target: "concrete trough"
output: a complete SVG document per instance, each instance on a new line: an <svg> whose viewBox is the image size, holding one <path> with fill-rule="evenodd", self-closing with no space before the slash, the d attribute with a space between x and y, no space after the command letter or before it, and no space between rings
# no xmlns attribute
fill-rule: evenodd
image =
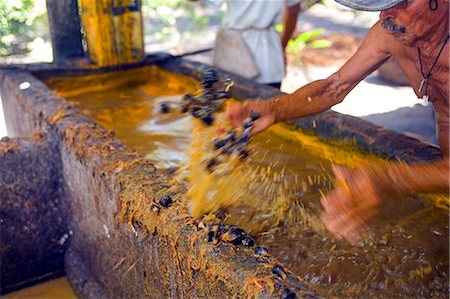
<svg viewBox="0 0 450 299"><path fill-rule="evenodd" d="M105 130L72 103L56 96L41 80L56 76L74 76L105 72L110 70L90 70L83 68L39 64L0 68L0 89L9 137L1 141L0 148L1 245L2 255L0 293L6 293L60 275L67 275L77 295L82 298L195 298L199 297L216 298L239 297L278 298L296 295L300 298L315 298L318 294L301 279L287 269L285 279L275 279L271 269L279 263L272 256L256 256L253 249L221 244L215 246L204 241L195 220L191 218L184 203L185 189L171 178L162 174L150 163L119 141L112 131ZM403 135L378 127L359 119L328 111L314 117L305 118L292 123L303 130L311 132L326 140L348 140L365 151L390 159L398 159L410 162L436 159L442 156L439 149ZM199 79L208 66L177 57L162 54L147 57L143 64L129 66L157 65L170 72L179 73ZM275 89L254 84L240 78L233 78L236 83L232 93L235 98L268 98L279 93ZM156 213L151 210L151 205L167 194L174 200L171 206ZM26 223L33 223L35 230L25 230ZM32 247L39 248L39 253L33 252Z"/></svg>

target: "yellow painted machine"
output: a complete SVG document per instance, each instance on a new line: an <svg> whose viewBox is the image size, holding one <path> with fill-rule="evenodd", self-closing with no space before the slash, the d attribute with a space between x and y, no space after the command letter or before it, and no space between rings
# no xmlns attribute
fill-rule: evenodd
<svg viewBox="0 0 450 299"><path fill-rule="evenodd" d="M133 63L142 61L145 55L143 37L143 28L141 10L141 2L138 0L80 0L80 6L82 24L87 45L89 59L98 66L102 67Z"/></svg>

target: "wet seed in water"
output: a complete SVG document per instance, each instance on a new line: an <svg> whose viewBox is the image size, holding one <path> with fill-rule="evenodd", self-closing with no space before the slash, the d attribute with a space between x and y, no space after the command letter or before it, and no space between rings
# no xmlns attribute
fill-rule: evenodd
<svg viewBox="0 0 450 299"><path fill-rule="evenodd" d="M205 124L210 125L214 122L214 117L213 119L212 115L207 115L206 117L202 118L202 120Z"/></svg>
<svg viewBox="0 0 450 299"><path fill-rule="evenodd" d="M207 242L213 242L214 238L215 240L215 234L216 236L215 232L211 231L209 231L207 235L207 239L206 237Z"/></svg>
<svg viewBox="0 0 450 299"><path fill-rule="evenodd" d="M170 196L165 196L159 200L159 202L164 208L168 208L172 203L172 200Z"/></svg>
<svg viewBox="0 0 450 299"><path fill-rule="evenodd" d="M225 146L227 142L227 140L216 138L214 139L213 140L213 144L216 149L219 149Z"/></svg>
<svg viewBox="0 0 450 299"><path fill-rule="evenodd" d="M233 245L240 246L238 245L242 245L242 242L244 238L241 236L239 237L238 237L231 241Z"/></svg>
<svg viewBox="0 0 450 299"><path fill-rule="evenodd" d="M282 294L281 298L286 299L294 299L296 298L296 294L287 288L285 288L282 293Z"/></svg>
<svg viewBox="0 0 450 299"><path fill-rule="evenodd" d="M239 158L241 159L245 159L250 155L249 151L242 149L239 153Z"/></svg>
<svg viewBox="0 0 450 299"><path fill-rule="evenodd" d="M244 230L238 227L232 227L231 229L230 227L229 233L232 238L235 238L242 237L246 234Z"/></svg>
<svg viewBox="0 0 450 299"><path fill-rule="evenodd" d="M170 107L169 104L165 103L163 103L160 105L160 109L161 113L167 113L170 111Z"/></svg>
<svg viewBox="0 0 450 299"><path fill-rule="evenodd" d="M266 255L268 253L266 248L260 246L256 246L254 250L254 253L258 255Z"/></svg>
<svg viewBox="0 0 450 299"><path fill-rule="evenodd" d="M286 276L286 274L284 272L284 268L280 265L275 265L272 270L272 273L278 276L279 277L284 279Z"/></svg>

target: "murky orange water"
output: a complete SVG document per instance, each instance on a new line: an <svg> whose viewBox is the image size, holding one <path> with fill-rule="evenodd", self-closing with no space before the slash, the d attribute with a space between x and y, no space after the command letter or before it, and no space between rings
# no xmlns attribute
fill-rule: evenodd
<svg viewBox="0 0 450 299"><path fill-rule="evenodd" d="M0 298L5 299L76 299L77 297L71 287L67 279L65 278L59 278L53 280L30 287L14 292L8 294L0 297Z"/></svg>
<svg viewBox="0 0 450 299"><path fill-rule="evenodd" d="M223 116L218 117L215 126L207 127L192 117L179 112L178 105L183 94L196 91L199 84L190 78L165 72L154 66L116 73L74 78L55 78L47 80L47 84L68 99L78 102L83 109L104 127L114 129L118 138L131 147L139 151L162 171L172 172L176 168L188 168L179 172L178 177L190 181L189 204L193 213L200 214L225 205L228 215L227 222L240 224L287 267L311 283L322 295L342 297L437 297L448 298L449 256L448 212L435 207L428 201L418 197L387 199L379 217L371 225L360 245L353 247L342 241L336 241L324 229L318 217L321 211L320 193L332 189L331 163L354 165L377 162L379 158L366 156L351 148L331 146L283 125L277 125L252 139L252 155L245 161L231 161L223 166L221 170L212 174L204 169L205 161L211 153L211 139L218 133L218 128L227 126ZM173 109L167 114L160 113L161 102L168 102Z"/></svg>

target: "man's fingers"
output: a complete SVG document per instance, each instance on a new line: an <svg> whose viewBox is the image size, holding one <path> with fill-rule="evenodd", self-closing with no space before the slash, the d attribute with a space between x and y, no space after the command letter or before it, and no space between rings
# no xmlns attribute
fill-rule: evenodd
<svg viewBox="0 0 450 299"><path fill-rule="evenodd" d="M376 211L376 206L366 202L362 202L356 203L352 202L350 196L341 190L335 190L328 196L321 199L325 209L323 214L321 216L322 220L329 231L338 239L345 238L350 244L354 245L359 239L359 237L369 219L375 215Z"/></svg>
<svg viewBox="0 0 450 299"><path fill-rule="evenodd" d="M351 194L347 192L344 188L340 187L338 187L325 196L321 198L321 203L324 208L325 212L328 212L332 210L339 213L347 211L348 209L353 207L352 198L351 199Z"/></svg>
<svg viewBox="0 0 450 299"><path fill-rule="evenodd" d="M368 209L364 206L360 206L350 211L341 213L337 213L336 211L324 212L321 216L322 219L327 228L333 235L339 239L344 238L352 244L356 243L359 239L359 237L364 230L365 226L370 218L371 218L375 215L376 211L372 209Z"/></svg>
<svg viewBox="0 0 450 299"><path fill-rule="evenodd" d="M258 119L259 120L254 121L253 126L251 131L251 135L253 135L265 130L272 125L274 121L273 116L267 115L265 115Z"/></svg>
<svg viewBox="0 0 450 299"><path fill-rule="evenodd" d="M243 116L245 113L244 105L241 103L234 103L233 105L229 107L226 111L226 115L232 122L233 126L237 127L241 125L245 117Z"/></svg>
<svg viewBox="0 0 450 299"><path fill-rule="evenodd" d="M336 218L327 214L322 214L321 218L325 225L332 235L338 239L342 239L343 238L347 240L351 245L355 245L360 238L360 235L363 230L365 221L362 219L346 219L345 217L336 219Z"/></svg>

